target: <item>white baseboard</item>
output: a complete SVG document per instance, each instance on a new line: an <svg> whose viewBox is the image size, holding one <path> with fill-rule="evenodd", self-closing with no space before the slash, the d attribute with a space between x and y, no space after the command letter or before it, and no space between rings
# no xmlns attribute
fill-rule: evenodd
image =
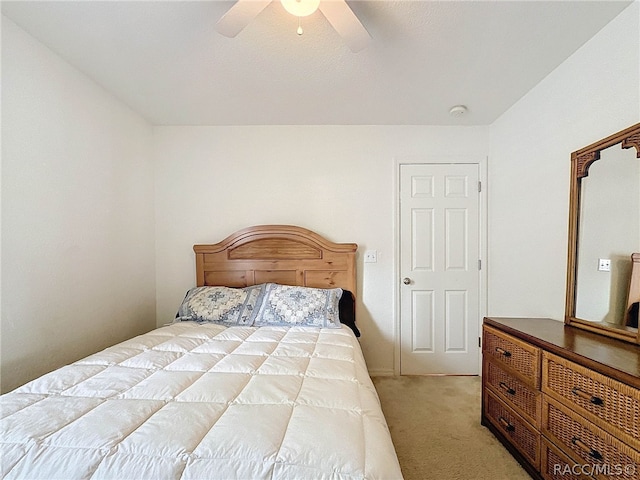
<svg viewBox="0 0 640 480"><path fill-rule="evenodd" d="M394 373L393 369L369 369L368 372L370 377L379 376L392 376L395 374Z"/></svg>

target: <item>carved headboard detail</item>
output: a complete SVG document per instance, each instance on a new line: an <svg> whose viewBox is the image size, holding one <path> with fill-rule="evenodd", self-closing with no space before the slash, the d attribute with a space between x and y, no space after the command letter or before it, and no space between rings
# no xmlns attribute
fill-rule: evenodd
<svg viewBox="0 0 640 480"><path fill-rule="evenodd" d="M246 228L235 233L218 243L209 245L195 245L197 286L214 285L221 285L233 287L243 287L267 282L321 288L333 288L338 287L351 291L356 297L356 266L355 257L357 245L353 243L334 243L310 230L301 227L285 225L263 225Z"/></svg>

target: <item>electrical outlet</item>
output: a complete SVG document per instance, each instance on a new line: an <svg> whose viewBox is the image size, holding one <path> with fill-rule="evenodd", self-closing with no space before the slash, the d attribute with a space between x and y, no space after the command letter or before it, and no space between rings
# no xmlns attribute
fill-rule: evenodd
<svg viewBox="0 0 640 480"><path fill-rule="evenodd" d="M364 262L367 263L377 263L377 251L375 250L369 250L365 252L364 257Z"/></svg>
<svg viewBox="0 0 640 480"><path fill-rule="evenodd" d="M599 259L598 270L599 271L604 271L608 272L611 271L611 260L609 259Z"/></svg>

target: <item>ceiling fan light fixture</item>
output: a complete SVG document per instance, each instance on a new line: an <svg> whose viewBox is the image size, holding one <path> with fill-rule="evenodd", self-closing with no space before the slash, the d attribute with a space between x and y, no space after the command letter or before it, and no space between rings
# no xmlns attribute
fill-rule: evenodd
<svg viewBox="0 0 640 480"><path fill-rule="evenodd" d="M298 35L302 35L301 18L312 14L319 9L322 14L353 52L359 52L371 43L372 38L345 0L279 0L286 11L298 18ZM216 30L221 34L230 38L234 37L268 6L275 0L237 0L234 4L216 23Z"/></svg>
<svg viewBox="0 0 640 480"><path fill-rule="evenodd" d="M281 0L282 5L287 12L295 16L299 17L303 17L308 16L314 13L318 9L320 4L320 0Z"/></svg>

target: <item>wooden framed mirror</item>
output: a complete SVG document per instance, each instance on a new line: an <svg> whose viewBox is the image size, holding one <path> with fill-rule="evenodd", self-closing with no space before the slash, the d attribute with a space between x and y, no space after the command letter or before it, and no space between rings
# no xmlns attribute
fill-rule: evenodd
<svg viewBox="0 0 640 480"><path fill-rule="evenodd" d="M571 158L571 174L565 323L612 337L635 343L640 343L637 321L637 311L640 298L640 122L628 128L572 153Z"/></svg>

